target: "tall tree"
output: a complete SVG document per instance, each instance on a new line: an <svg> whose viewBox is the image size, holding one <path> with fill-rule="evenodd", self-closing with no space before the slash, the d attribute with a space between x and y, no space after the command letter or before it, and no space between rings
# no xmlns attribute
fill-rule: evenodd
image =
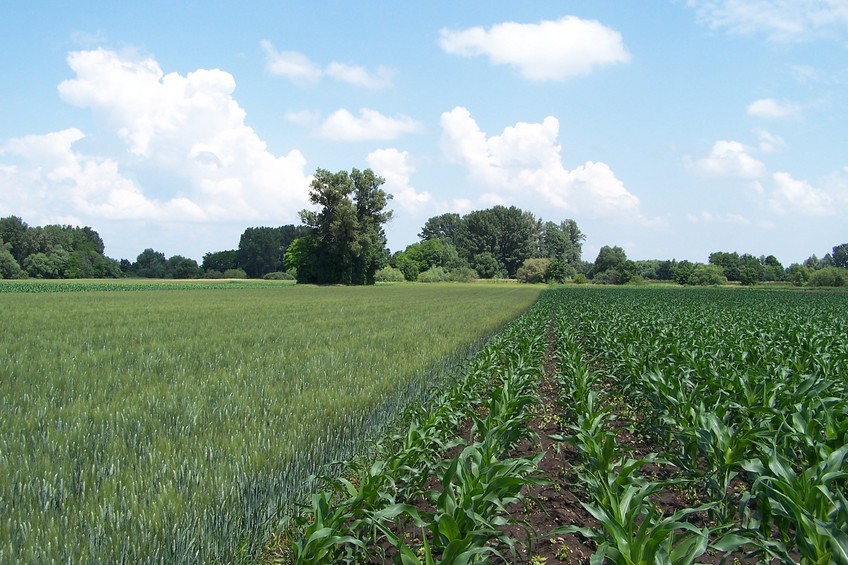
<svg viewBox="0 0 848 565"><path fill-rule="evenodd" d="M843 243L843 244L832 247L832 254L831 254L833 265L837 267L848 268L848 243Z"/></svg>
<svg viewBox="0 0 848 565"><path fill-rule="evenodd" d="M465 227L463 218L457 213L446 213L441 215L432 217L427 220L419 234L419 238L423 241L431 239L439 239L450 242L456 246L460 245L465 234Z"/></svg>
<svg viewBox="0 0 848 565"><path fill-rule="evenodd" d="M340 171L335 173L322 169L317 169L310 187L310 201L321 208L317 211L305 210L300 212L301 219L310 232L303 244L299 244L298 249L308 249L312 251L307 261L297 266L297 281L327 284L373 284L375 272L386 264L388 255L383 224L391 219L392 212L385 209L391 197L380 188L386 182L368 169L361 171L354 169L350 172Z"/></svg>

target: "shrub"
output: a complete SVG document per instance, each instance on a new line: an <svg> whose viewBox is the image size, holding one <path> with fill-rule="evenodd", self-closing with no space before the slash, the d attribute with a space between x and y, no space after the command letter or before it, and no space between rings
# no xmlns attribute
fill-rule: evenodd
<svg viewBox="0 0 848 565"><path fill-rule="evenodd" d="M294 280L295 278L291 273L277 271L275 272L268 273L263 276L263 280Z"/></svg>
<svg viewBox="0 0 848 565"><path fill-rule="evenodd" d="M469 282L477 278L478 272L468 267L460 267L449 271L448 276L448 280L456 282Z"/></svg>
<svg viewBox="0 0 848 565"><path fill-rule="evenodd" d="M589 283L589 279L584 274L580 273L576 274L572 279L572 283L580 285Z"/></svg>
<svg viewBox="0 0 848 565"><path fill-rule="evenodd" d="M210 279L219 279L224 278L223 272L213 269L208 269L203 276L203 278Z"/></svg>
<svg viewBox="0 0 848 565"><path fill-rule="evenodd" d="M225 270L223 274L223 278L230 279L246 279L247 275L245 271L239 267L235 269L229 269Z"/></svg>
<svg viewBox="0 0 848 565"><path fill-rule="evenodd" d="M546 258L531 258L526 260L516 272L516 278L522 282L529 283L540 283L547 280L548 270L551 260Z"/></svg>
<svg viewBox="0 0 848 565"><path fill-rule="evenodd" d="M375 282L403 282L405 279L404 273L400 269L394 268L390 266L386 266L375 273Z"/></svg>
<svg viewBox="0 0 848 565"><path fill-rule="evenodd" d="M418 275L417 280L420 282L428 283L439 282L444 282L448 280L448 274L443 267L438 266L434 266Z"/></svg>
<svg viewBox="0 0 848 565"><path fill-rule="evenodd" d="M823 287L833 287L844 286L848 284L848 270L836 267L825 267L810 274L809 280L807 284L810 286Z"/></svg>

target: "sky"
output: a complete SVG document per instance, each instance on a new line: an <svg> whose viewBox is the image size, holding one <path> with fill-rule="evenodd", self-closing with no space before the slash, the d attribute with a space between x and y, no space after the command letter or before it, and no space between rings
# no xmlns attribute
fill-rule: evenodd
<svg viewBox="0 0 848 565"><path fill-rule="evenodd" d="M371 169L384 178L394 219L385 227L391 251L398 251L413 243L427 218L449 212L463 214L497 205L517 206L546 221L576 220L586 237L582 258L592 262L603 245L624 247L628 258L706 261L713 250L776 256L787 266L848 240L848 0L456 1L329 1L5 2L0 25L0 169L0 217L17 215L31 226L51 224L89 225L103 237L108 257L134 259L145 248L201 260L205 253L236 248L245 227L299 224L298 211L309 208L308 187L315 170Z"/></svg>

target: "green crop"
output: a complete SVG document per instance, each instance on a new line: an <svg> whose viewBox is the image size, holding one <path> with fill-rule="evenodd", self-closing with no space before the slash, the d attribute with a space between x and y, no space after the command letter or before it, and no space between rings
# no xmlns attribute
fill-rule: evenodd
<svg viewBox="0 0 848 565"><path fill-rule="evenodd" d="M175 287L163 283L111 293L108 282L72 292L3 292L0 299L0 562L194 562L225 562L255 558L279 517L314 486L307 479L330 463L361 453L368 440L396 425L407 406L435 396L446 386L466 357L531 305L539 291L528 287L467 285L319 288L246 281L235 284L197 282ZM416 466L398 461L397 466L414 475Z"/></svg>

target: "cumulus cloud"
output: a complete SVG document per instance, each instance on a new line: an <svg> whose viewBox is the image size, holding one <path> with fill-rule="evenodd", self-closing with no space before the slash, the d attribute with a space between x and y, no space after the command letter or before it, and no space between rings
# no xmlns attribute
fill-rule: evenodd
<svg viewBox="0 0 848 565"><path fill-rule="evenodd" d="M844 37L848 26L848 6L841 0L689 0L688 5L696 10L697 17L700 22L712 29L723 29L735 34L763 34L771 41L804 41L824 37Z"/></svg>
<svg viewBox="0 0 848 565"><path fill-rule="evenodd" d="M272 155L254 130L245 124L245 113L232 95L236 83L230 74L217 69L165 74L153 58L135 58L102 49L69 53L68 63L76 76L59 84L59 95L68 103L90 109L104 129L90 139L76 128L10 140L2 147L3 156L15 155L16 165L5 172L29 194L47 194L57 214L79 214L91 219L175 221L294 219L293 211L307 204L309 177L304 174L305 158L296 149L283 156ZM80 149L85 138L86 147L105 147L97 155Z"/></svg>
<svg viewBox="0 0 848 565"><path fill-rule="evenodd" d="M784 101L783 103L770 98L756 100L747 106L747 113L751 116L772 119L779 119L791 117L799 114L800 110L799 105Z"/></svg>
<svg viewBox="0 0 848 565"><path fill-rule="evenodd" d="M366 160L369 167L386 180L383 188L394 197L393 201L403 209L409 212L419 212L433 202L433 196L428 192L419 192L411 184L410 179L415 170L408 152L390 148L377 150L368 154Z"/></svg>
<svg viewBox="0 0 848 565"><path fill-rule="evenodd" d="M766 165L750 155L744 145L736 141L720 140L714 144L709 156L693 161L688 158L687 163L696 169L709 174L747 179L753 179L761 177L766 174Z"/></svg>
<svg viewBox="0 0 848 565"><path fill-rule="evenodd" d="M794 213L816 216L825 216L835 214L834 204L835 200L829 193L822 189L812 186L809 182L795 179L788 173L784 172L778 172L773 175L775 188L769 201L769 208L777 214Z"/></svg>
<svg viewBox="0 0 848 565"><path fill-rule="evenodd" d="M293 51L277 51L269 41L265 40L260 43L266 54L266 69L272 74L285 77L297 84L305 84L316 83L326 76L339 81L373 90L385 88L392 85L394 72L390 69L380 66L372 73L364 67L346 64L334 61L323 68L313 62L304 54Z"/></svg>
<svg viewBox="0 0 848 565"><path fill-rule="evenodd" d="M441 30L439 44L446 53L468 57L486 55L492 64L513 66L526 79L536 81L556 80L561 81L577 75L588 74L599 66L630 61L630 55L625 48L620 33L593 20L585 20L572 16L567 16L555 21L543 21L537 24L525 24L510 22L495 25L488 29L477 27L461 30Z"/></svg>
<svg viewBox="0 0 848 565"><path fill-rule="evenodd" d="M626 217L648 223L639 210L639 199L629 192L606 163L589 161L569 171L563 164L560 145L558 144L559 122L555 117L546 117L542 123L521 123L508 127L499 135L486 136L466 108L457 107L442 114L441 125L443 129L442 146L447 157L466 166L471 177L485 189L488 201L494 202L501 198L505 201L529 200L539 208L552 206L571 213L579 212L601 217Z"/></svg>
<svg viewBox="0 0 848 565"><path fill-rule="evenodd" d="M402 115L395 117L388 117L374 110L364 108L359 110L359 117L355 116L346 109L339 109L325 119L319 128L319 134L328 139L339 141L390 140L407 133L413 133L421 130L422 124L412 118Z"/></svg>

